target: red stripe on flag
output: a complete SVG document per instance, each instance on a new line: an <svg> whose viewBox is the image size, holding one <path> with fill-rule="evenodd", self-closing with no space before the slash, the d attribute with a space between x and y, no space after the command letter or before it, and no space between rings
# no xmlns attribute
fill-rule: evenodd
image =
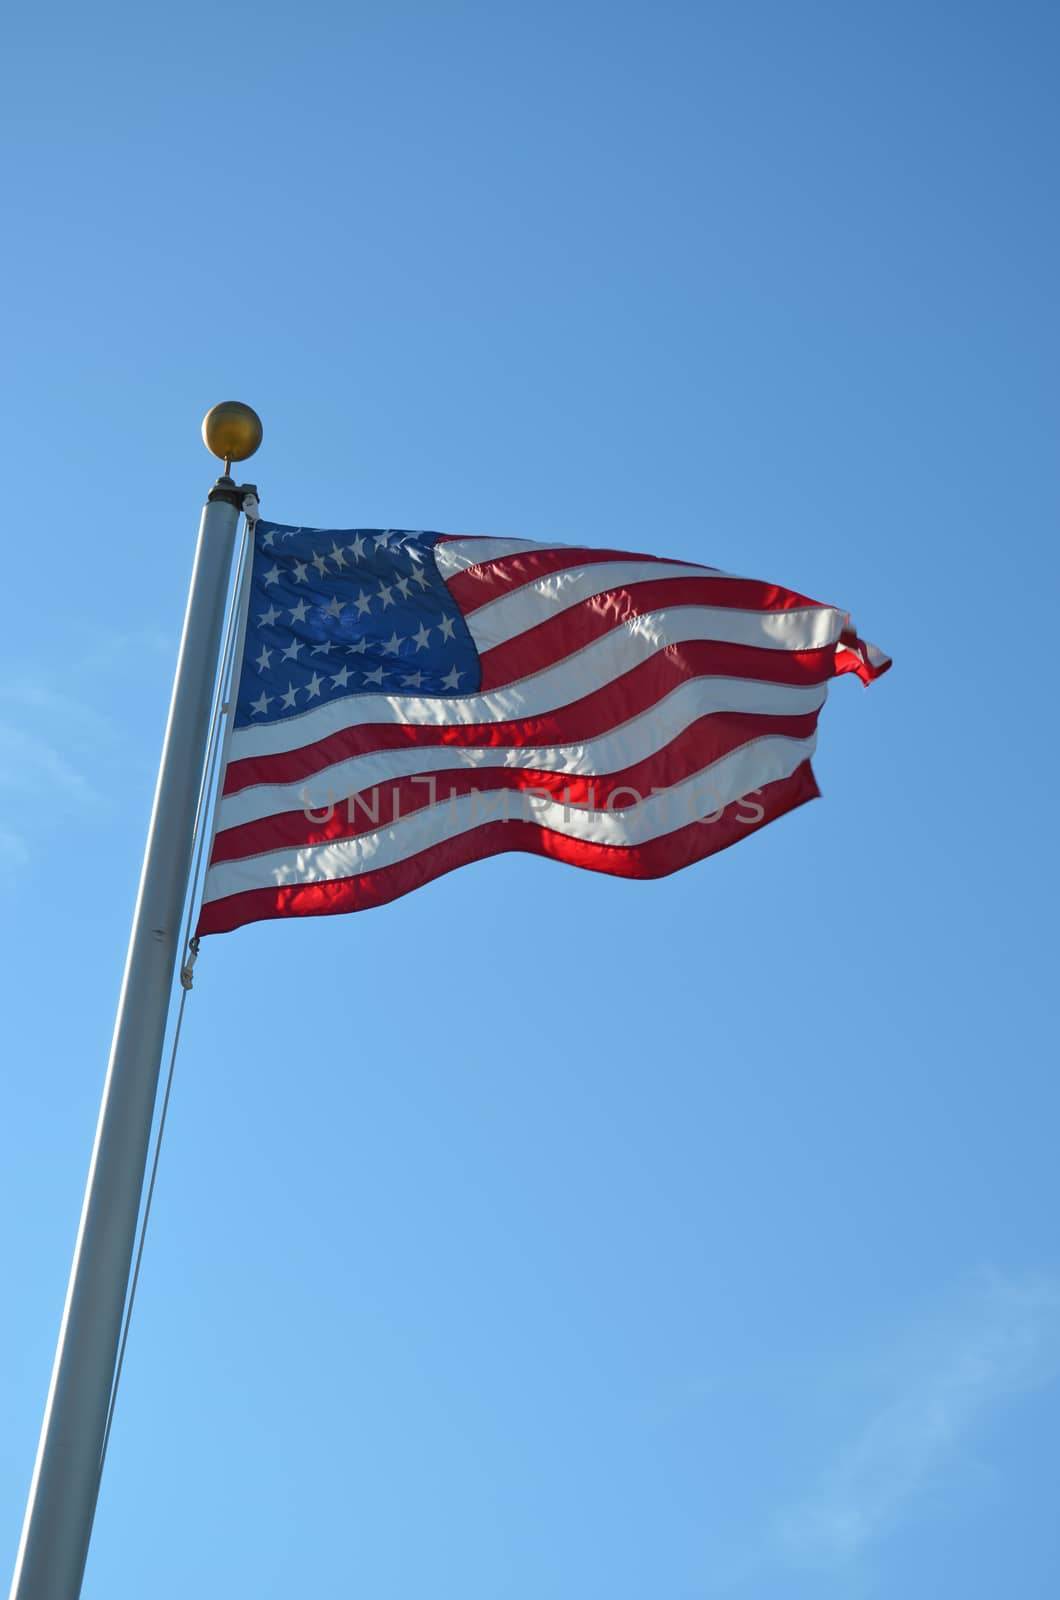
<svg viewBox="0 0 1060 1600"><path fill-rule="evenodd" d="M229 761L222 791L230 795L253 785L296 782L310 777L343 760L377 751L422 746L550 746L587 741L646 711L679 685L698 677L726 677L780 685L811 686L827 682L834 674L835 651L832 646L800 651L773 650L706 640L695 640L664 648L599 689L556 710L521 719L464 725L435 725L388 722L356 725L295 749ZM297 725L291 721L292 738Z"/></svg>
<svg viewBox="0 0 1060 1600"><path fill-rule="evenodd" d="M501 595L569 568L619 561L648 561L671 566L676 564L669 558L623 551L563 547L555 549L531 549L503 556L465 569L446 578L447 587L461 610L468 614ZM705 575L715 569L704 568Z"/></svg>
<svg viewBox="0 0 1060 1600"><path fill-rule="evenodd" d="M199 935L228 931L249 922L269 918L334 914L380 906L446 873L485 857L508 851L531 853L592 870L633 879L658 879L719 851L820 794L808 760L791 776L768 785L758 792L756 804L762 816L741 821L749 802L734 801L716 822L694 822L639 847L620 847L579 841L528 821L490 822L376 872L320 883L247 891L207 903L201 910L197 930Z"/></svg>
<svg viewBox="0 0 1060 1600"><path fill-rule="evenodd" d="M481 692L489 692L555 664L634 618L673 608L703 606L763 614L805 609L826 609L789 592L738 580L685 578L643 582L605 591L562 610L499 645L481 652Z"/></svg>
<svg viewBox="0 0 1060 1600"><path fill-rule="evenodd" d="M718 713L698 719L658 751L619 772L588 776L518 767L431 769L428 757L421 773L381 782L356 794L331 797L332 816L320 817L329 807L303 809L274 814L219 831L215 838L211 864L292 848L302 848L373 832L451 798L478 792L494 794L504 790L517 794L538 791L576 810L628 809L638 800L647 800L655 789L668 789L703 772L697 795L707 807L711 796L708 767L737 749L771 735L803 740L812 737L817 723L817 712L795 717L748 716Z"/></svg>

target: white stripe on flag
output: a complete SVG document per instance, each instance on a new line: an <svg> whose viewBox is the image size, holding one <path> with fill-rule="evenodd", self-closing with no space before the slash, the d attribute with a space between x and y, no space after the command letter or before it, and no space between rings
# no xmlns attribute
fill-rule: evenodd
<svg viewBox="0 0 1060 1600"><path fill-rule="evenodd" d="M470 538L439 541L432 547L438 569L444 579L468 568L516 554L566 548L557 544L540 544L534 541L496 538Z"/></svg>
<svg viewBox="0 0 1060 1600"><path fill-rule="evenodd" d="M666 582L679 579L730 577L700 567L654 562L632 562L627 560L574 567L531 581L488 602L471 613L466 620L479 650L492 648L573 605L614 589L645 582Z"/></svg>
<svg viewBox="0 0 1060 1600"><path fill-rule="evenodd" d="M320 770L311 779L282 784L259 784L223 797L218 805L217 828L227 829L277 814L307 810L319 811L363 791L421 773L504 767L581 776L605 776L627 770L665 747L698 718L721 711L743 715L792 716L815 714L825 702L828 684L805 686L774 685L741 679L690 679L641 713L594 739L552 747L417 745L402 750L388 749L344 760Z"/></svg>
<svg viewBox="0 0 1060 1600"><path fill-rule="evenodd" d="M814 752L816 736L801 740L780 736L767 736L738 749L692 777L647 798L628 811L586 811L541 797L534 798L531 816L536 824L568 837L615 847L640 846L791 774ZM388 827L342 840L219 863L210 868L204 885L204 903L250 890L335 880L389 867L497 817L498 805L491 795L467 794L420 810Z"/></svg>
<svg viewBox="0 0 1060 1600"><path fill-rule="evenodd" d="M847 615L827 606L764 614L720 608L685 606L644 614L625 622L562 661L490 693L433 697L365 695L343 698L274 723L236 728L232 738L229 762L301 748L347 728L376 722L432 726L467 725L524 718L553 711L602 688L663 648L703 639L780 651L813 650L835 644Z"/></svg>

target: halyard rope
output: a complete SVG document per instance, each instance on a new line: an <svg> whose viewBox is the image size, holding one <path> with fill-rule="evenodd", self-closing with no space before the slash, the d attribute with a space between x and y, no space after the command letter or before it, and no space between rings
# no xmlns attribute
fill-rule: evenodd
<svg viewBox="0 0 1060 1600"><path fill-rule="evenodd" d="M233 657L246 563L253 559L253 538L258 510L257 497L249 493L244 499L244 527L221 657L221 667L214 693L206 755L193 826L194 863L187 898L187 914L181 947L184 954L180 971L181 990L157 1132L115 1368L101 1448L99 1471L102 1475L112 1427L119 1384L123 1368L167 1118L186 1001L193 984L193 970L199 947L198 938L190 936L197 905L203 859L212 830L204 825L215 783L222 725L230 707L235 675Z"/></svg>

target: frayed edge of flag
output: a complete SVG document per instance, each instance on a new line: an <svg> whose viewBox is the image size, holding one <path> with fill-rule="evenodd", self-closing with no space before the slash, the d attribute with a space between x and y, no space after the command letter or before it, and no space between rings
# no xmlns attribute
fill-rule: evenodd
<svg viewBox="0 0 1060 1600"><path fill-rule="evenodd" d="M861 639L851 626L844 628L836 647L835 676L853 671L866 686L889 670L892 665L892 659L870 642Z"/></svg>

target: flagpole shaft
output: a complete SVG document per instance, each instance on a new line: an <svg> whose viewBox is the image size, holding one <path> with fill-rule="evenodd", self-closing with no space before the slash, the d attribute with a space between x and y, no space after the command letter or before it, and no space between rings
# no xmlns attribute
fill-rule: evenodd
<svg viewBox="0 0 1060 1600"><path fill-rule="evenodd" d="M139 889L98 1124L41 1434L11 1591L11 1600L78 1600L99 1490L102 1448L136 1232L192 855L194 815L202 776L242 492L228 479L219 480L204 507Z"/></svg>

